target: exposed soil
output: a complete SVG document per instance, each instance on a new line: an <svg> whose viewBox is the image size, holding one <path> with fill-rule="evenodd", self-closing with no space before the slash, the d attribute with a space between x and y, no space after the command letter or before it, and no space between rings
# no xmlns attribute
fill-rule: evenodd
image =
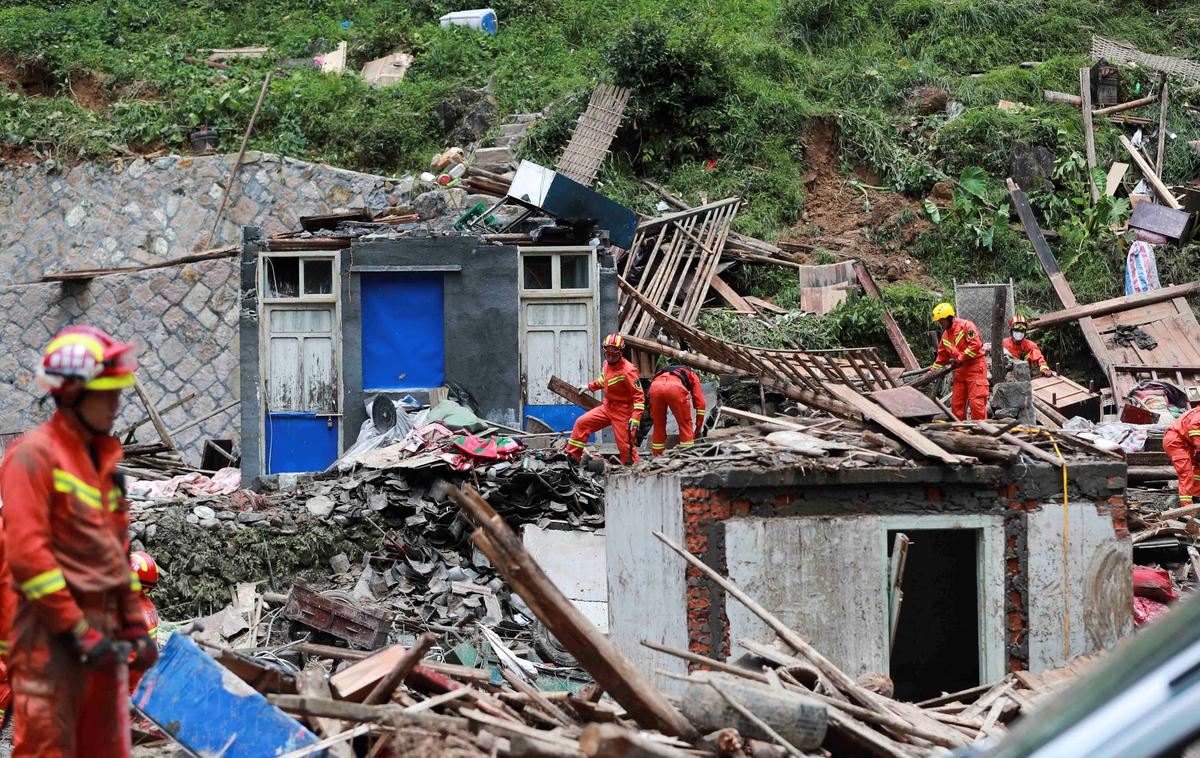
<svg viewBox="0 0 1200 758"><path fill-rule="evenodd" d="M810 132L805 142L809 173L806 177L806 195L800 223L781 240L832 251L841 256L863 259L877 280L883 282L912 282L931 287L935 285L920 262L905 252L921 233L933 227L923 214L920 201L910 199L902 194L869 188L884 186L884 180L866 169L855 167L851 176L843 176L839 169L836 126L820 121ZM797 254L806 263L817 263L815 251Z"/></svg>
<svg viewBox="0 0 1200 758"><path fill-rule="evenodd" d="M53 97L57 92L58 84L53 74L45 64L36 60L17 60L10 56L0 56L0 84L9 90L32 97Z"/></svg>
<svg viewBox="0 0 1200 758"><path fill-rule="evenodd" d="M102 76L94 72L85 70L72 71L69 84L69 89L73 100L79 105L84 108L95 111L107 108L114 99L113 93L104 86L104 80Z"/></svg>

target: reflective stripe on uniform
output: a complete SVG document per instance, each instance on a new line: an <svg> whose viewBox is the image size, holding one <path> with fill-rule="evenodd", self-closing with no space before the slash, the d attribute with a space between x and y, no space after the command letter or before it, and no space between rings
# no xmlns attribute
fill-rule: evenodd
<svg viewBox="0 0 1200 758"><path fill-rule="evenodd" d="M624 373L614 377L613 377L607 381L607 385L610 386L619 382L624 381L625 377Z"/></svg>
<svg viewBox="0 0 1200 758"><path fill-rule="evenodd" d="M942 344L946 346L946 347L953 348L954 345L948 340L944 338L942 340Z"/></svg>
<svg viewBox="0 0 1200 758"><path fill-rule="evenodd" d="M934 371L939 370L944 367L941 364L935 363L931 365L931 371Z"/></svg>
<svg viewBox="0 0 1200 758"><path fill-rule="evenodd" d="M965 336L965 332L959 332L955 337L954 344L956 345L961 342L964 336Z"/></svg>
<svg viewBox="0 0 1200 758"><path fill-rule="evenodd" d="M965 349L964 351L963 349L963 354L967 356L972 358L976 357L976 353L973 351L969 349Z"/></svg>
<svg viewBox="0 0 1200 758"><path fill-rule="evenodd" d="M1192 496L1181 495L1179 498L1181 504L1192 504Z"/></svg>
<svg viewBox="0 0 1200 758"><path fill-rule="evenodd" d="M131 570L131 578L130 587L133 592L142 592L142 587L141 582L137 572Z"/></svg>
<svg viewBox="0 0 1200 758"><path fill-rule="evenodd" d="M642 403L635 403L633 407L635 411L636 410L644 410L644 404Z"/></svg>
<svg viewBox="0 0 1200 758"><path fill-rule="evenodd" d="M579 441L574 439L568 439L568 445L582 448L587 447L583 441Z"/></svg>
<svg viewBox="0 0 1200 758"><path fill-rule="evenodd" d="M19 589L28 600L36 600L58 591L66 589L65 578L61 569L53 569L36 576L29 580L20 584Z"/></svg>
<svg viewBox="0 0 1200 758"><path fill-rule="evenodd" d="M665 449L666 445L665 443L652 443L651 447L654 450L658 450Z"/></svg>
<svg viewBox="0 0 1200 758"><path fill-rule="evenodd" d="M120 500L123 494L120 488L114 488L108 492L109 511L116 511L120 506Z"/></svg>
<svg viewBox="0 0 1200 758"><path fill-rule="evenodd" d="M4 656L8 655L9 651L9 645L8 641L0 641L0 656Z"/></svg>
<svg viewBox="0 0 1200 758"><path fill-rule="evenodd" d="M706 410L704 409L700 409L696 410L696 416L702 416L706 415Z"/></svg>
<svg viewBox="0 0 1200 758"><path fill-rule="evenodd" d="M694 445L694 441L688 441L686 442L680 442L679 445L681 447L690 447Z"/></svg>
<svg viewBox="0 0 1200 758"><path fill-rule="evenodd" d="M1187 436L1200 436L1200 429L1194 429L1192 430L1188 430L1187 434L1189 435Z"/></svg>
<svg viewBox="0 0 1200 758"><path fill-rule="evenodd" d="M158 625L155 625L147 630L148 635L153 641L157 642Z"/></svg>
<svg viewBox="0 0 1200 758"><path fill-rule="evenodd" d="M68 472L60 469L53 469L54 487L57 492L73 495L86 505L96 509L102 509L101 492L98 488L92 487Z"/></svg>

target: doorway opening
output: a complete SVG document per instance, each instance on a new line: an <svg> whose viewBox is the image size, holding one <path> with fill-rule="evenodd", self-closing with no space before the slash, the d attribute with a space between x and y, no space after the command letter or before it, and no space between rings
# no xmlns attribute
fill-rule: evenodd
<svg viewBox="0 0 1200 758"><path fill-rule="evenodd" d="M910 539L901 585L902 595L890 659L890 673L898 700L913 702L977 686L980 682L979 529L902 529L887 531L889 560L899 532Z"/></svg>

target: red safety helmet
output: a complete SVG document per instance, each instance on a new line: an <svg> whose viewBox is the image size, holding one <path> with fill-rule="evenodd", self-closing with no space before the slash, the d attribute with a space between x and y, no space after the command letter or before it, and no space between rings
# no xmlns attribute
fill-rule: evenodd
<svg viewBox="0 0 1200 758"><path fill-rule="evenodd" d="M159 572L156 562L146 551L136 551L130 554L130 561L131 569L138 579L144 591L148 591L156 586L159 576Z"/></svg>
<svg viewBox="0 0 1200 758"><path fill-rule="evenodd" d="M602 346L603 350L608 351L619 351L623 350L625 343L623 337L618 333L609 333L604 340Z"/></svg>
<svg viewBox="0 0 1200 758"><path fill-rule="evenodd" d="M37 382L50 393L58 393L70 378L84 379L84 389L99 390L123 389L135 384L134 372L138 366L132 343L119 342L106 332L91 326L82 325L66 327L56 334L44 351L41 364L37 371Z"/></svg>
<svg viewBox="0 0 1200 758"><path fill-rule="evenodd" d="M1021 331L1028 331L1028 320L1024 317L1019 315L1015 315L1010 319L1009 326L1010 331L1017 329L1018 325L1024 327Z"/></svg>

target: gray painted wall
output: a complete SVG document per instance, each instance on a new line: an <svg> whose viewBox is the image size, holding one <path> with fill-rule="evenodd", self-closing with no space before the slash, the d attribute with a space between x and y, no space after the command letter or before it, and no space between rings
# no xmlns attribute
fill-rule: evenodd
<svg viewBox="0 0 1200 758"><path fill-rule="evenodd" d="M247 226L243 231L243 248L240 264L241 302L239 325L239 367L241 394L241 436L242 456L241 467L243 484L250 486L263 470L260 454L263 386L260 375L259 342L257 255L266 244L262 229Z"/></svg>
<svg viewBox="0 0 1200 758"><path fill-rule="evenodd" d="M1027 570L1029 621L1028 638L1030 670L1035 673L1062 665L1072 657L1110 648L1122 637L1132 633L1132 560L1130 539L1115 536L1112 516L1085 502L1068 506L1066 551L1064 555L1064 530L1063 507L1061 503L1048 503L1026 515L1028 566ZM1070 641L1064 650L1064 637ZM1067 570L1064 577L1064 558Z"/></svg>
<svg viewBox="0 0 1200 758"><path fill-rule="evenodd" d="M680 683L656 673L660 670L680 675L687 674L687 662L643 647L640 640L648 640L680 649L688 649L686 564L652 535L653 530L661 531L676 544L685 544L681 487L677 476L662 475L649 478L630 476L610 477L606 492L606 547L608 574L609 637L630 663L665 691L678 694L682 689Z"/></svg>

